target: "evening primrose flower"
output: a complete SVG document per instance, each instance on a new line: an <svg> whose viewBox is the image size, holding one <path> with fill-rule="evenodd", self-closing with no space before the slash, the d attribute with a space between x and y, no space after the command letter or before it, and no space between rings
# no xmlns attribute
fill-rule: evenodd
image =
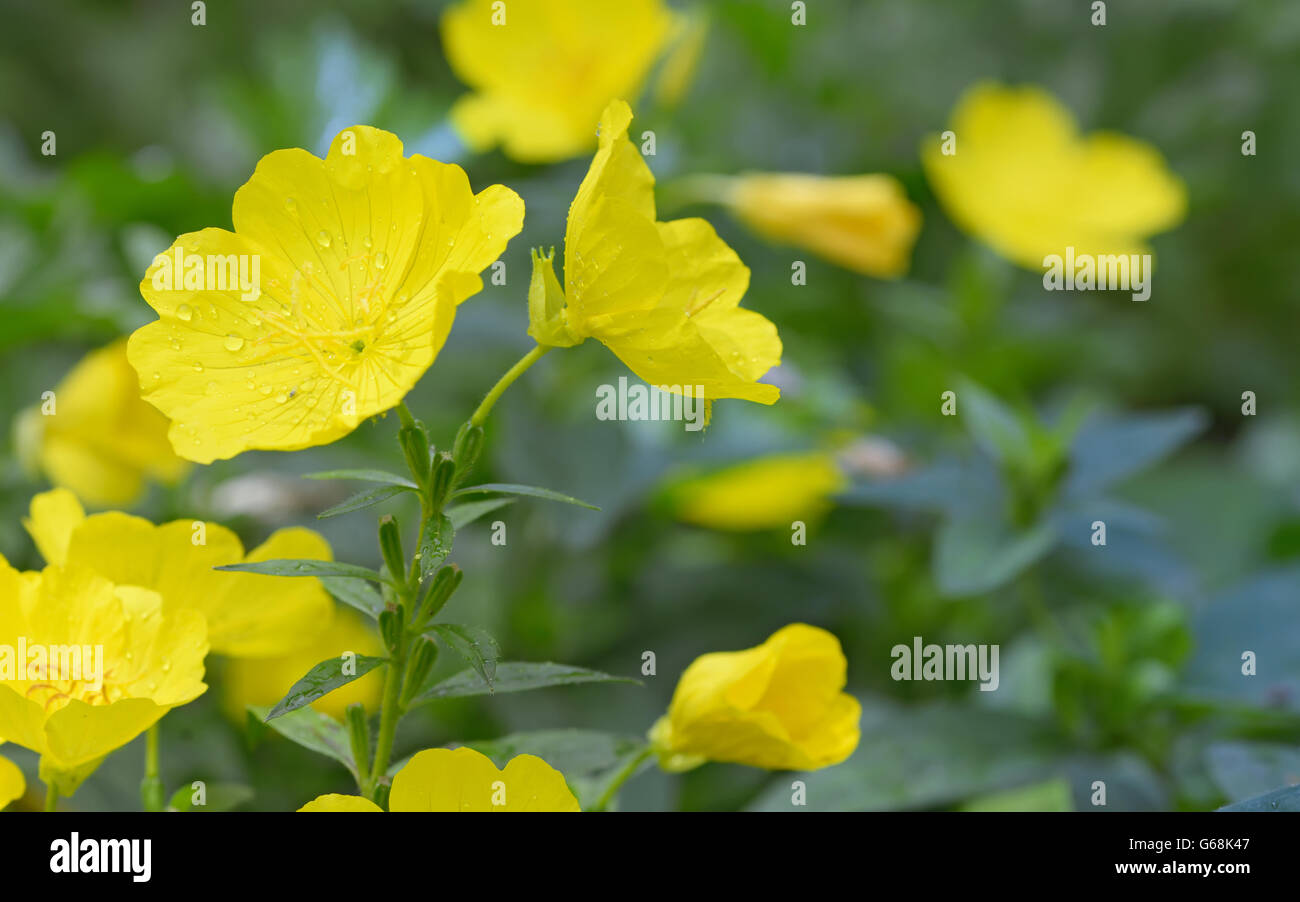
<svg viewBox="0 0 1300 902"><path fill-rule="evenodd" d="M203 661L208 647L204 617L195 610L165 611L159 593L135 586L116 585L83 565L49 566L39 573L19 573L0 557L0 648L27 648L26 661L0 653L0 738L40 753L42 777L58 781L65 795L73 788L58 777L75 773L74 783L85 777L105 755L129 742L159 720L170 709L193 700L205 691ZM64 656L55 667L55 649L82 648L81 661ZM39 661L32 651L43 648L44 665L33 671Z"/></svg>
<svg viewBox="0 0 1300 902"><path fill-rule="evenodd" d="M921 214L894 177L882 174L833 177L793 173L752 173L730 178L709 176L711 187L737 218L769 241L805 248L837 264L867 275L890 278L903 274L908 267L911 250L921 227Z"/></svg>
<svg viewBox="0 0 1300 902"><path fill-rule="evenodd" d="M681 481L669 489L677 517L686 522L715 529L738 531L789 528L793 521L816 521L832 508L831 498L848 484L833 455L825 452L772 455L742 462L715 472Z"/></svg>
<svg viewBox="0 0 1300 902"><path fill-rule="evenodd" d="M300 645L286 655L264 658L240 658L227 661L220 671L218 687L221 693L223 710L233 719L242 722L248 705L270 706L281 700L293 684L316 665L331 658L339 658L347 652L371 656L382 656L386 653L376 634L361 617L349 609L336 607L328 627L305 644ZM355 702L363 703L370 711L377 708L382 690L382 675L375 671L336 689L315 702L311 707L337 720L342 720L347 706Z"/></svg>
<svg viewBox="0 0 1300 902"><path fill-rule="evenodd" d="M522 226L523 203L515 193L498 184L474 195L462 169L417 155L405 159L397 136L365 125L340 131L324 161L300 149L279 150L265 156L233 200L234 232L213 228L182 235L148 268L139 290L160 318L133 333L127 351L146 399L171 419L169 438L178 455L205 464L250 449L293 450L331 442L351 432L363 419L395 406L433 362L449 333L457 305L483 287L477 273L492 263Z"/></svg>
<svg viewBox="0 0 1300 902"><path fill-rule="evenodd" d="M775 326L760 314L737 306L749 284L749 271L730 248L702 218L656 222L652 173L627 136L632 111L622 100L609 104L601 119L599 148L571 206L565 235L564 286L554 275L552 257L535 254L530 298L530 335L543 346L571 346L595 336L646 383L707 399L737 398L771 404L779 398L779 388L756 381L779 362L782 348Z"/></svg>
<svg viewBox="0 0 1300 902"><path fill-rule="evenodd" d="M184 520L159 525L117 511L86 516L74 494L58 489L34 496L25 525L48 564L76 563L115 584L141 587L161 594L168 612L190 607L204 615L213 652L239 657L274 657L297 649L328 627L335 606L316 578L276 577L212 569L230 563L287 558L332 560L332 551L322 536L301 527L281 529L247 555L238 536L218 523Z"/></svg>
<svg viewBox="0 0 1300 902"><path fill-rule="evenodd" d="M23 796L26 790L26 782L22 772L12 761L0 755L0 810L4 809L9 803Z"/></svg>
<svg viewBox="0 0 1300 902"><path fill-rule="evenodd" d="M595 143L596 126L602 110L613 98L638 96L653 63L675 32L675 17L661 0L538 0L500 5L488 0L466 0L447 9L440 24L446 59L457 76L474 90L456 103L450 114L455 129L471 148L480 152L501 143L506 154L517 161L535 163L552 162L583 154ZM679 74L673 89L679 91L689 69Z"/></svg>
<svg viewBox="0 0 1300 902"><path fill-rule="evenodd" d="M705 654L693 662L681 676L667 714L654 725L649 737L665 771L688 770L708 760L738 763L774 770L813 770L839 763L853 752L859 741L860 704L844 691L847 664L837 637L822 629L798 623L779 629L760 646L742 651Z"/></svg>
<svg viewBox="0 0 1300 902"><path fill-rule="evenodd" d="M395 812L575 812L581 808L561 773L536 756L520 755L509 761L504 769L498 769L490 758L470 748L463 747L455 749L430 749L419 752L393 777L388 810ZM332 794L320 796L298 811L381 811L378 806L358 796Z"/></svg>
<svg viewBox="0 0 1300 902"><path fill-rule="evenodd" d="M95 506L128 506L140 496L148 479L171 484L182 476L189 465L175 454L167 437L168 421L160 412L142 400L138 379L127 359L125 339L85 355L53 390L53 396L20 413L15 425L17 454L31 473L42 472L53 484L69 488Z"/></svg>
<svg viewBox="0 0 1300 902"><path fill-rule="evenodd" d="M1047 92L1034 86L1010 87L983 82L967 90L951 116L955 153L944 154L944 139L932 134L922 146L922 159L928 179L953 221L1012 261L1029 269L1040 269L1045 258L1073 247L1077 255L1120 255L1148 253L1144 242L1149 236L1177 225L1185 216L1187 201L1185 184L1169 170L1159 151L1145 142L1107 131L1081 136L1071 113Z"/></svg>

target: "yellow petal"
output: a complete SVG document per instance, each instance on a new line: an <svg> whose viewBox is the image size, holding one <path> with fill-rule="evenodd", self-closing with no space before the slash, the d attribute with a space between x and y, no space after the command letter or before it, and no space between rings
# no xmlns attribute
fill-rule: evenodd
<svg viewBox="0 0 1300 902"><path fill-rule="evenodd" d="M368 799L355 795L333 794L323 794L299 808L297 812L381 812L384 810Z"/></svg>
<svg viewBox="0 0 1300 902"><path fill-rule="evenodd" d="M684 521L716 529L741 530L789 528L794 521L815 522L831 508L830 497L842 489L847 481L831 455L820 451L803 454L776 455L743 462L716 472L681 482L672 489L677 516Z"/></svg>
<svg viewBox="0 0 1300 902"><path fill-rule="evenodd" d="M450 330L456 304L482 286L475 273L497 257L522 224L522 201L500 185L473 196L461 169L416 156L406 160L397 136L364 125L340 131L324 161L298 149L275 151L262 159L250 180L234 195L234 233L212 228L183 236L148 269L140 291L161 318L133 333L127 350L147 398L173 420L168 437L179 455L205 463L253 448L292 450L330 442L350 432L361 420L396 405L432 363ZM174 273L188 271L194 259L204 261L202 284L175 283ZM220 281L222 259L242 263L241 279Z"/></svg>
<svg viewBox="0 0 1300 902"><path fill-rule="evenodd" d="M23 796L26 790L25 778L21 770L12 761L0 756L0 810L11 802Z"/></svg>
<svg viewBox="0 0 1300 902"><path fill-rule="evenodd" d="M1079 255L1146 253L1145 240L1151 234L1176 225L1186 214L1186 189L1153 147L1131 138L1102 132L1081 139L1071 113L1048 93L1037 87L1012 88L985 82L967 91L954 110L951 131L955 133L956 153L944 154L941 136L931 135L922 146L922 158L928 179L952 220L1011 260L1029 269L1041 270L1044 256L1064 253L1069 246Z"/></svg>
<svg viewBox="0 0 1300 902"><path fill-rule="evenodd" d="M85 513L75 494L66 489L55 489L35 495L30 504L30 517L23 520L26 528L46 562L50 564L63 564L66 560L68 545L73 532L85 519Z"/></svg>
<svg viewBox="0 0 1300 902"><path fill-rule="evenodd" d="M637 96L652 65L670 36L674 17L661 0L551 0L545 3L496 4L488 0L468 0L448 8L440 22L444 49L450 68L474 91L456 103L451 116L457 130L474 149L485 150L501 142L508 156L524 162L549 162L584 153L595 143L595 127L601 111L612 98Z"/></svg>
<svg viewBox="0 0 1300 902"><path fill-rule="evenodd" d="M503 770L498 770L489 758L469 748L424 750L416 754L394 778L389 805L391 811L579 811L580 807L561 774L541 759L530 755L521 755L512 759Z"/></svg>

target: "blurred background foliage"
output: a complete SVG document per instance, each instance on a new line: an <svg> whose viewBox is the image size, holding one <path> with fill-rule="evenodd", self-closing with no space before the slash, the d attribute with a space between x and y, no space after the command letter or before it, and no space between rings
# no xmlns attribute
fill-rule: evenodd
<svg viewBox="0 0 1300 902"><path fill-rule="evenodd" d="M813 0L805 27L790 26L789 3L719 0L692 86L675 109L636 104L639 128L655 129L661 216L706 215L754 272L745 304L775 321L786 345L777 406L719 402L703 434L673 423L596 421L594 389L626 372L596 343L545 358L507 395L490 422L484 480L546 485L602 506L602 513L521 500L460 534L454 557L468 575L447 616L492 630L509 660L556 660L636 676L645 650L657 653L657 674L640 687L617 684L448 701L423 709L399 738L397 757L430 745L564 727L640 735L665 708L678 673L701 652L754 646L782 624L801 620L830 628L845 643L850 689L864 699L861 748L846 764L807 776L809 808L1091 807L1094 780L1106 781L1108 809L1210 808L1300 781L1300 385L1294 374L1300 174L1288 149L1300 145L1300 6L1288 0L1115 0L1104 27L1091 27L1083 1ZM561 245L565 212L588 161L525 167L496 152L470 157L444 121L462 90L438 46L439 2L210 2L205 27L190 25L189 3L5 2L0 44L0 424L36 402L85 354L153 318L136 287L150 259L179 233L230 222L230 198L265 152L295 145L321 154L337 130L360 121L396 132L412 151L461 162L476 189L501 181L526 199L526 228L505 253L508 277L462 307L448 345L407 403L445 443L498 374L525 350L528 246ZM1158 272L1151 301L1134 305L1124 293L1054 293L959 232L937 207L917 160L921 137L942 128L962 89L981 79L1042 84L1074 111L1084 129L1113 128L1155 144L1190 190L1185 224L1153 240ZM908 275L877 281L754 237L718 209L675 204L674 177L748 170L895 174L925 217ZM393 419L379 419L334 445L291 454L250 453L194 471L181 487L154 490L134 511L155 520L202 516L231 524L250 547L287 522L319 527L341 559L378 566L372 511L315 523L314 513L348 493L347 485L304 481L300 474L338 467L401 468ZM859 467L832 510L794 547L787 528L723 533L676 521L666 481L767 453L862 445L887 449L901 477ZM292 809L321 792L350 790L344 769L222 713L223 664L214 662L207 696L170 714L163 726L163 777L170 790L196 779L250 785L249 808ZM649 772L623 791L624 809L789 808L791 777L715 763L678 778ZM919 635L931 643L1001 643L1002 687L890 680L890 647ZM40 565L20 520L41 483L18 467L11 431L0 466L0 552L19 568ZM76 795L77 808L136 807L142 741L114 756ZM940 394L958 390L961 416L940 417ZM1258 654L1259 676L1240 676L1242 651ZM505 520L509 543L491 545L488 522ZM1240 155L1241 131L1257 132L1258 156ZM807 285L791 286L794 259L808 262ZM1107 546L1092 546L1090 523L1107 522ZM44 131L57 133L57 156L39 155ZM1258 416L1241 415L1245 390L1257 393ZM610 750L582 746L593 770ZM6 746L33 778L32 757Z"/></svg>

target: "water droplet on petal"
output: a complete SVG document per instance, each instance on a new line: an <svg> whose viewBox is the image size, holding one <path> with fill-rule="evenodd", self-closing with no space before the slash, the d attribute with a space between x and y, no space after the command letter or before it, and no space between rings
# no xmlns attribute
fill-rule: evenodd
<svg viewBox="0 0 1300 902"><path fill-rule="evenodd" d="M236 352L242 349L244 345L244 338L234 333L230 333L225 338L224 345L227 350L232 352Z"/></svg>
<svg viewBox="0 0 1300 902"><path fill-rule="evenodd" d="M332 241L331 237L326 231L322 230L317 234L317 243L323 248L330 248Z"/></svg>
<svg viewBox="0 0 1300 902"><path fill-rule="evenodd" d="M386 267L388 260L387 255L381 251L376 254L374 258L374 264L375 268L381 270Z"/></svg>
<svg viewBox="0 0 1300 902"><path fill-rule="evenodd" d="M176 314L179 319L185 322L188 322L192 320L194 313L193 308L186 304L182 304L176 309Z"/></svg>

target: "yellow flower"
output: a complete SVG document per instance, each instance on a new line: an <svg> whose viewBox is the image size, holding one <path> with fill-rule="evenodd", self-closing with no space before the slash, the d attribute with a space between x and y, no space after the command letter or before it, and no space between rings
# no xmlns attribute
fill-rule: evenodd
<svg viewBox="0 0 1300 902"><path fill-rule="evenodd" d="M458 100L450 115L457 132L477 152L501 143L509 156L521 162L551 162L583 154L595 143L596 126L602 110L614 97L637 97L653 63L674 31L674 16L660 0L534 0L499 5L489 0L467 0L446 10L440 23L445 54L452 71L474 91Z"/></svg>
<svg viewBox="0 0 1300 902"><path fill-rule="evenodd" d="M263 157L251 179L234 195L234 232L213 228L183 235L149 267L139 290L160 317L131 335L127 355L138 373L144 397L172 420L169 437L178 455L204 464L250 449L293 450L331 442L351 432L363 419L395 406L433 362L449 333L457 305L483 287L477 273L492 263L522 226L523 203L515 193L497 184L474 196L462 169L417 155L407 158L396 135L366 126L353 126L337 135L324 161L300 149L279 150Z"/></svg>
<svg viewBox="0 0 1300 902"><path fill-rule="evenodd" d="M281 529L246 556L240 539L226 527L210 522L183 520L160 525L116 511L86 516L76 498L68 490L57 489L33 497L29 518L23 522L48 564L76 563L115 584L142 587L161 595L169 612L189 607L204 615L213 651L233 656L266 657L284 654L306 643L328 625L335 606L316 578L281 577L213 570L217 566L239 562L286 558L333 559L330 547L320 535L300 527Z"/></svg>
<svg viewBox="0 0 1300 902"><path fill-rule="evenodd" d="M301 645L289 654L272 658L243 658L227 661L221 671L219 685L223 708L231 718L243 722L247 705L273 705L282 699L292 685L312 668L323 661L351 652L362 655L382 656L385 652L374 631L351 609L337 608L328 628L306 645ZM347 705L356 702L364 703L370 711L376 710L382 690L382 675L378 672L372 672L333 691L313 704L313 708L338 720L343 718Z"/></svg>
<svg viewBox="0 0 1300 902"><path fill-rule="evenodd" d="M129 742L159 720L171 708L189 702L205 691L202 662L208 650L204 618L194 610L165 611L159 593L135 586L116 585L83 566L49 566L39 573L18 573L0 557L0 682L0 738L40 753L42 776L74 775L73 784L84 778L105 755Z"/></svg>
<svg viewBox="0 0 1300 902"><path fill-rule="evenodd" d="M577 812L581 808L561 774L541 759L531 755L520 755L509 761L504 769L498 769L489 758L470 748L432 749L419 752L394 776L389 799L389 810L395 812L519 812ZM333 794L321 796L298 811L363 811L382 810L360 797Z"/></svg>
<svg viewBox="0 0 1300 902"><path fill-rule="evenodd" d="M860 704L844 692L847 663L835 635L805 624L791 624L776 632L762 645L745 651L710 653L697 658L682 675L667 714L655 724L649 735L664 770L687 770L709 760L744 764L774 770L813 770L841 762L853 752L859 741Z"/></svg>
<svg viewBox="0 0 1300 902"><path fill-rule="evenodd" d="M789 527L795 521L819 520L832 506L830 499L848 483L831 454L820 452L766 456L743 462L716 472L680 482L670 489L677 515L683 521L715 529L739 531Z"/></svg>
<svg viewBox="0 0 1300 902"><path fill-rule="evenodd" d="M920 210L908 200L900 183L891 176L881 174L835 177L787 173L755 173L721 181L722 199L740 220L770 241L805 248L833 262L863 274L880 277L895 277L905 273L921 223Z"/></svg>
<svg viewBox="0 0 1300 902"><path fill-rule="evenodd" d="M23 773L12 761L0 756L0 811L11 802L22 797L26 790L26 783Z"/></svg>
<svg viewBox="0 0 1300 902"><path fill-rule="evenodd" d="M1116 133L1098 132L1082 137L1070 112L1045 90L1030 86L1016 88L981 82L965 94L952 114L955 153L944 155L944 138L932 134L922 146L923 164L934 191L955 223L1022 267L1040 270L1044 258L1073 247L1076 253L1095 256L1146 253L1145 238L1178 224L1185 216L1187 202L1185 184L1169 170L1159 151L1144 142Z"/></svg>
<svg viewBox="0 0 1300 902"><path fill-rule="evenodd" d="M551 257L534 256L533 284L530 290L530 334L542 345L570 346L593 336L606 345L644 382L706 399L737 398L771 404L779 398L779 388L755 381L780 362L781 343L774 325L760 314L737 306L749 283L749 270L702 218L656 222L652 173L626 135L632 112L623 100L611 103L601 118L600 146L571 206L566 230L563 291L554 275Z"/></svg>
<svg viewBox="0 0 1300 902"><path fill-rule="evenodd" d="M142 400L137 376L127 360L125 340L121 340L85 356L54 389L53 398L20 413L15 425L17 452L31 472L41 471L57 486L67 487L95 506L127 506L139 497L147 479L167 483L176 482L189 466L174 453L167 437L168 421L159 411Z"/></svg>

